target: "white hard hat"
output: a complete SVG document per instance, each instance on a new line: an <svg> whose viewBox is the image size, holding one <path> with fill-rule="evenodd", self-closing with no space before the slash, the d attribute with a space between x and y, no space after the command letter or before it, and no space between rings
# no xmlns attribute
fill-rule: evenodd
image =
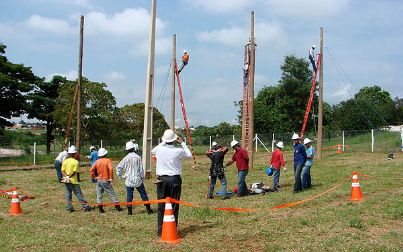
<svg viewBox="0 0 403 252"><path fill-rule="evenodd" d="M68 150L68 154L73 154L77 153L77 150L75 146L73 145L69 147Z"/></svg>
<svg viewBox="0 0 403 252"><path fill-rule="evenodd" d="M89 150L90 148L90 151L94 149L95 150L96 149L95 146L90 146Z"/></svg>
<svg viewBox="0 0 403 252"><path fill-rule="evenodd" d="M299 135L296 133L295 132L292 136L292 140L298 140L299 139Z"/></svg>
<svg viewBox="0 0 403 252"><path fill-rule="evenodd" d="M217 144L217 142L213 141L212 143L212 147L216 146Z"/></svg>
<svg viewBox="0 0 403 252"><path fill-rule="evenodd" d="M135 143L132 142L134 141L129 141L126 143L125 150L129 150L135 148Z"/></svg>
<svg viewBox="0 0 403 252"><path fill-rule="evenodd" d="M304 145L305 145L312 142L309 138L305 138L304 141Z"/></svg>
<svg viewBox="0 0 403 252"><path fill-rule="evenodd" d="M284 143L281 141L279 141L276 145L278 148L283 149L284 147Z"/></svg>
<svg viewBox="0 0 403 252"><path fill-rule="evenodd" d="M104 148L100 148L98 151L98 156L100 157L104 156L109 152Z"/></svg>
<svg viewBox="0 0 403 252"><path fill-rule="evenodd" d="M186 54L187 52L187 50L184 50L183 53Z"/></svg>
<svg viewBox="0 0 403 252"><path fill-rule="evenodd" d="M232 149L235 145L239 145L239 142L235 140L231 141L231 145Z"/></svg>
<svg viewBox="0 0 403 252"><path fill-rule="evenodd" d="M166 129L162 137L162 141L164 142L168 142L169 143L174 141L178 138L174 131L170 129Z"/></svg>
<svg viewBox="0 0 403 252"><path fill-rule="evenodd" d="M312 45L312 48L316 48L316 46L314 45Z"/></svg>

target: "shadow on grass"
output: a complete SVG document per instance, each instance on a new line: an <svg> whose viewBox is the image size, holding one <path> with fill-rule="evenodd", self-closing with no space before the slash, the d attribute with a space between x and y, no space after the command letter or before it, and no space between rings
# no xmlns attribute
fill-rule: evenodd
<svg viewBox="0 0 403 252"><path fill-rule="evenodd" d="M186 227L179 230L178 233L179 237L183 238L187 236L189 234L191 234L201 230L211 228L215 226L214 223L205 223L201 224L192 224Z"/></svg>

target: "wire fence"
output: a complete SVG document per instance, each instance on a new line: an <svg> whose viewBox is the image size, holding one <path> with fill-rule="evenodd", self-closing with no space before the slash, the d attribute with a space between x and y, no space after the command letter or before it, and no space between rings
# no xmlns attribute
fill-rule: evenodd
<svg viewBox="0 0 403 252"><path fill-rule="evenodd" d="M357 131L353 130L339 131L326 131L323 133L322 146L322 152L324 155L334 153L341 150L343 152L356 152L369 153L373 152L384 153L395 153L403 151L403 133L384 130L370 130ZM46 155L46 142L43 135L42 138L35 136L35 142L31 142L26 138L14 139L11 143L3 144L0 150L0 167L12 163L17 163L22 160L27 163L32 163L39 164L52 162L57 154L62 150L62 139L55 139L51 147L51 153ZM293 143L291 139L294 132L286 132L276 133L255 134L254 138L253 147L254 151L261 152L271 152L275 146L276 143L280 141L284 142L285 150L292 150ZM126 139L107 138L103 139L83 140L81 152L83 156L88 155L90 146L95 146L97 149L101 147L108 149L111 157L123 157L125 154L124 147L126 142L133 139ZM241 142L241 135L207 136L200 136L193 132L193 145L196 155L200 155L204 154L206 150L210 149L213 140L222 146L230 146L232 139ZM304 137L310 138L316 148L317 145L317 136L313 133L306 133ZM153 138L153 146L157 145L161 140L157 138ZM142 138L134 140L142 147ZM75 143L73 138L70 144Z"/></svg>

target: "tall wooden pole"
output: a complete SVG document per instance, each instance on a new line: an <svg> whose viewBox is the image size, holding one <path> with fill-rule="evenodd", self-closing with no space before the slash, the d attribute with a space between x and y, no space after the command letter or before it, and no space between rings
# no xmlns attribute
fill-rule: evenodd
<svg viewBox="0 0 403 252"><path fill-rule="evenodd" d="M247 105L249 101L247 95L249 91L248 90L249 86L247 84L248 80L243 79L243 87L242 91L243 95L242 104L242 146L245 148L248 140L247 129L248 121L247 123L248 118L247 116L248 112L248 110L247 112L248 107ZM244 50L244 56L243 69L247 63L248 47L249 46L245 45ZM249 78L249 74L248 76L244 77L245 78ZM243 71L249 71L249 69L247 69Z"/></svg>
<svg viewBox="0 0 403 252"><path fill-rule="evenodd" d="M318 118L318 122L317 143L317 147L316 156L318 160L320 160L322 156L321 149L322 151L322 143L323 117L323 64L324 60L323 53L323 27L321 27L320 30L320 49L321 59L319 73L320 74L319 79L319 91Z"/></svg>
<svg viewBox="0 0 403 252"><path fill-rule="evenodd" d="M151 159L152 137L153 115L153 95L154 73L155 44L156 11L156 0L152 0L151 13L151 28L149 38L148 64L147 67L146 90L145 107L144 119L143 138L143 158L142 162L145 172L146 178L151 178Z"/></svg>
<svg viewBox="0 0 403 252"><path fill-rule="evenodd" d="M249 84L249 121L248 144L248 148L249 164L250 168L253 168L253 148L254 126L254 85L255 63L255 48L254 25L254 11L252 11L251 14L251 23L250 46L249 44L250 51L250 55Z"/></svg>
<svg viewBox="0 0 403 252"><path fill-rule="evenodd" d="M84 16L81 16L80 25L80 34L79 55L78 73L77 86L77 116L76 137L76 146L78 154L79 156L81 145L81 92L82 72L82 68L83 48L83 41L84 21Z"/></svg>
<svg viewBox="0 0 403 252"><path fill-rule="evenodd" d="M173 43L172 62L172 76L171 95L171 107L170 114L171 112L170 125L170 129L175 130L175 87L175 74L176 58L176 34L174 34L173 37Z"/></svg>

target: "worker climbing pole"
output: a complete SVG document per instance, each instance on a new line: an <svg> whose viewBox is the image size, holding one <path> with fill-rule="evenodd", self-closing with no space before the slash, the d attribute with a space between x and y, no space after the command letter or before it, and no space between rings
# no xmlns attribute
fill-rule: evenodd
<svg viewBox="0 0 403 252"><path fill-rule="evenodd" d="M313 99L315 90L316 88L316 81L321 62L322 56L322 54L318 54L318 57L316 63L316 67L314 67L314 70L316 70L314 73L314 77L312 81L311 89L309 98L305 113L304 118L302 129L300 134L300 138L302 138L304 134L306 127L307 122L309 117L309 113L311 109Z"/></svg>
<svg viewBox="0 0 403 252"><path fill-rule="evenodd" d="M192 151L193 163L193 167L196 167L197 164L194 152L192 145L192 141L189 128L186 112L185 107L182 90L179 75L178 66L175 61L175 70L178 86L178 88L180 96L180 103L182 111L185 124L185 127L187 135L188 143L190 147L191 153Z"/></svg>
<svg viewBox="0 0 403 252"><path fill-rule="evenodd" d="M243 145L246 149L246 146L248 146L249 133L249 72L250 64L249 57L250 55L249 50L249 46L245 44L244 54L243 75L243 88L242 109L242 147Z"/></svg>

